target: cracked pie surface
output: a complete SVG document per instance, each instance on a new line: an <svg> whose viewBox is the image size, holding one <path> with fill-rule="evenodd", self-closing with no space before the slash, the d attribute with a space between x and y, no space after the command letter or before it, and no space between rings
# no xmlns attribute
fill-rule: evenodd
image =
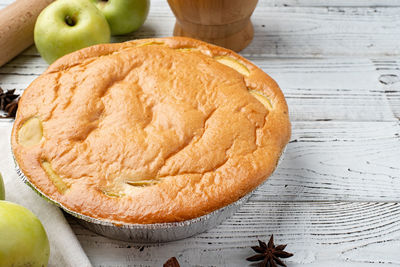
<svg viewBox="0 0 400 267"><path fill-rule="evenodd" d="M232 203L253 190L271 175L285 146L290 138L290 126L287 104L277 84L265 73L249 61L229 50L192 39L174 38L145 39L116 44L106 44L89 47L63 57L53 64L26 89L21 99L12 134L12 148L17 163L29 181L48 198L75 212L115 223L136 223L140 224L174 222L195 218Z"/></svg>

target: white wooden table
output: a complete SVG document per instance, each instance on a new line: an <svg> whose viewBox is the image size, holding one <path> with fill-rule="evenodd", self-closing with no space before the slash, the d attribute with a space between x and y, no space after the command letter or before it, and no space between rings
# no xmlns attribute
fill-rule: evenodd
<svg viewBox="0 0 400 267"><path fill-rule="evenodd" d="M280 85L288 101L293 128L293 135L286 152L284 161L268 181L239 212L215 229L188 239L164 244L135 244L110 240L86 230L69 218L73 229L94 266L161 266L169 257L176 256L183 266L254 266L244 260L253 253L249 246L255 245L257 239L267 240L273 233L277 243L288 243L287 250L296 255L286 260L288 266L400 266L400 0L261 0L253 16L255 31L254 42L240 54L251 60L272 76ZM46 64L33 47L0 69L0 86L6 89L16 88L22 90L47 68ZM136 38L171 36L174 18L165 0L153 0L147 23L131 36L114 38L114 42ZM1 0L1 8L13 0Z"/></svg>

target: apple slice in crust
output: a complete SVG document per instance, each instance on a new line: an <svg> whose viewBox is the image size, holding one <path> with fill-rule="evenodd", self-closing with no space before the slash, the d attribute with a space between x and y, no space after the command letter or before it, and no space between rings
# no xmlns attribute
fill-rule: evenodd
<svg viewBox="0 0 400 267"><path fill-rule="evenodd" d="M134 186L136 186L142 187L147 186L154 185L160 182L157 180L139 180L137 181L129 181L125 182L129 185Z"/></svg>
<svg viewBox="0 0 400 267"><path fill-rule="evenodd" d="M254 90L249 90L250 95L251 94L259 101L264 105L267 110L271 110L273 107L270 100L263 94L261 92Z"/></svg>
<svg viewBox="0 0 400 267"><path fill-rule="evenodd" d="M151 45L166 45L162 42L151 41L149 42L144 42L140 43L137 45L135 46L138 47L146 46Z"/></svg>
<svg viewBox="0 0 400 267"><path fill-rule="evenodd" d="M119 198L125 196L125 194L112 191L108 191L103 189L104 190L101 190L102 193L109 197L115 198Z"/></svg>
<svg viewBox="0 0 400 267"><path fill-rule="evenodd" d="M50 163L47 161L43 161L42 164L43 169L45 170L49 178L53 183L56 187L60 193L64 194L69 188L65 182L62 179L54 170L52 167L51 163Z"/></svg>
<svg viewBox="0 0 400 267"><path fill-rule="evenodd" d="M234 69L243 75L247 77L251 74L250 73L247 67L232 57L228 56L218 56L214 58L216 60L222 64Z"/></svg>
<svg viewBox="0 0 400 267"><path fill-rule="evenodd" d="M33 118L28 119L21 127L18 132L18 141L22 146L27 147L31 147L35 145L39 144L43 137L43 131L42 124L39 118L35 117L31 117Z"/></svg>

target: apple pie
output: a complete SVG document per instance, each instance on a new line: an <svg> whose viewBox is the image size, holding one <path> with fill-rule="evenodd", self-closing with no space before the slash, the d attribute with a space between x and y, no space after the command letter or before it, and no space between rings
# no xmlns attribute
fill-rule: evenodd
<svg viewBox="0 0 400 267"><path fill-rule="evenodd" d="M211 212L236 201L253 190L271 175L285 146L290 138L290 125L286 101L277 84L266 73L244 58L229 50L190 38L171 37L137 40L123 43L98 45L83 49L63 57L54 63L26 89L21 98L12 134L12 148L17 164L31 184L47 198L74 212L117 224L137 223L142 224L174 222L195 218Z"/></svg>

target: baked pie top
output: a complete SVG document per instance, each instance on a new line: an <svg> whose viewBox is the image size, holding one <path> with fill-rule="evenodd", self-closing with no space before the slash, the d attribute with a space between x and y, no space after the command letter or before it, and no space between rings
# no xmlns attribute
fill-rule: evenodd
<svg viewBox="0 0 400 267"><path fill-rule="evenodd" d="M21 99L12 134L12 147L17 163L30 182L47 197L78 213L116 223L153 223L174 222L195 218L234 202L262 183L273 171L282 152L290 137L290 125L287 106L283 95L276 83L264 72L244 58L229 50L192 39L176 37L138 40L123 43L97 45L64 56L53 64L26 89Z"/></svg>

